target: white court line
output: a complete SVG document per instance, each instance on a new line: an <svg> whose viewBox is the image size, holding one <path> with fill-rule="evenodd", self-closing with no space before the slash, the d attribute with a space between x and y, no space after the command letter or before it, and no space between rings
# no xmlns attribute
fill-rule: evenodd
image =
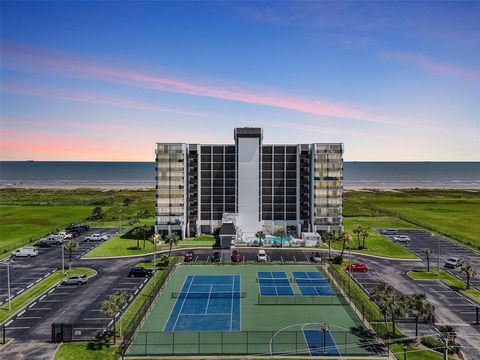
<svg viewBox="0 0 480 360"><path fill-rule="evenodd" d="M206 306L204 314L207 314L208 310L208 308L210 300L212 290L213 286L214 285L210 285L209 293L209 297L208 297Z"/></svg>

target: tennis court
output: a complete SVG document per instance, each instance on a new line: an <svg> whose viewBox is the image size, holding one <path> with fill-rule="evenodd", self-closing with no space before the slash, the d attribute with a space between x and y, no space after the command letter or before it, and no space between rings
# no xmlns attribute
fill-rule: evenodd
<svg viewBox="0 0 480 360"><path fill-rule="evenodd" d="M303 330L303 331L310 355L313 356L341 356L341 354L330 331L325 329L326 330Z"/></svg>
<svg viewBox="0 0 480 360"><path fill-rule="evenodd" d="M240 275L199 276L191 275L186 277L185 281L179 293L172 293L176 301L164 329L165 332L215 331L240 331L240 299L241 295L240 286Z"/></svg>
<svg viewBox="0 0 480 360"><path fill-rule="evenodd" d="M262 271L257 273L257 278L259 285L259 291L260 295L265 296L290 296L294 295L293 289L290 284L290 281L285 272L268 272Z"/></svg>
<svg viewBox="0 0 480 360"><path fill-rule="evenodd" d="M158 299L140 326L127 350L127 356L168 356L183 355L187 356L248 355L315 356L320 354L335 357L348 355L369 356L378 354L370 344L371 338L362 339L361 322L344 299L341 302L328 283L321 269L313 265L274 265L179 265L171 275ZM317 289L314 296L302 295L308 287L328 286L333 296L318 296ZM282 303L259 304L259 298L278 299ZM312 306L308 299L337 299L324 303L320 301ZM294 301L286 305L287 299L305 299L309 302ZM320 329L325 324L329 330L326 334ZM302 280L308 281L315 280L313 284L303 284ZM261 296L266 293L273 294Z"/></svg>
<svg viewBox="0 0 480 360"><path fill-rule="evenodd" d="M314 272L309 271L307 272L304 271L300 272L296 271L292 273L299 289L302 295L309 296L316 296L335 295L334 290L330 286L326 278L318 271Z"/></svg>

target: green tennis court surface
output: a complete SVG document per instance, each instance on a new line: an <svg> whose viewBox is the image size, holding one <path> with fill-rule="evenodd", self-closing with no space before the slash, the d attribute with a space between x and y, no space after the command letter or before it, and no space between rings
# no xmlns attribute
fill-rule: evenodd
<svg viewBox="0 0 480 360"><path fill-rule="evenodd" d="M296 355L315 356L321 352L325 355L337 355L378 356L383 349L363 327L361 322L328 280L327 276L313 265L179 265L168 282L153 309L148 315L129 348L126 356L187 355ZM320 277L335 295L321 295L316 290L314 296L305 295L304 284L288 280L304 276L308 273L308 278ZM270 293L268 287L273 287L278 296L263 296L259 293ZM281 288L287 284L294 293L288 296ZM264 298L279 298L279 302L264 302ZM327 334L323 331L325 327L329 328ZM239 321L233 321L237 315Z"/></svg>

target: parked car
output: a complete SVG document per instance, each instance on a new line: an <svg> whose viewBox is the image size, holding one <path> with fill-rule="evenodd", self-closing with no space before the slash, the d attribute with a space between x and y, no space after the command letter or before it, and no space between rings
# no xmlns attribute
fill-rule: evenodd
<svg viewBox="0 0 480 360"><path fill-rule="evenodd" d="M185 253L184 258L184 262L192 262L193 260L194 255L193 252L189 251Z"/></svg>
<svg viewBox="0 0 480 360"><path fill-rule="evenodd" d="M36 247L43 248L51 248L54 242L47 239L41 239L43 240L39 240L35 245Z"/></svg>
<svg viewBox="0 0 480 360"><path fill-rule="evenodd" d="M257 256L257 262L267 262L267 255L265 251L265 250L262 249L258 251Z"/></svg>
<svg viewBox="0 0 480 360"><path fill-rule="evenodd" d="M104 241L108 240L108 236L107 235L97 234L93 234L86 237L85 236L85 241L88 242L97 242Z"/></svg>
<svg viewBox="0 0 480 360"><path fill-rule="evenodd" d="M403 243L407 242L407 244L411 240L409 236L405 235L398 235L393 238L394 242L403 242Z"/></svg>
<svg viewBox="0 0 480 360"><path fill-rule="evenodd" d="M395 235L397 234L397 230L395 229L382 229L380 232L381 234L386 235Z"/></svg>
<svg viewBox="0 0 480 360"><path fill-rule="evenodd" d="M452 257L448 258L444 266L447 268L451 268L454 269L464 264L464 259L463 259L459 257Z"/></svg>
<svg viewBox="0 0 480 360"><path fill-rule="evenodd" d="M66 230L74 236L78 236L78 235L82 234L90 229L91 228L87 225L72 225L74 226L67 227Z"/></svg>
<svg viewBox="0 0 480 360"><path fill-rule="evenodd" d="M54 245L60 245L64 243L64 237L60 235L54 234L55 235L50 235L45 239L49 241Z"/></svg>
<svg viewBox="0 0 480 360"><path fill-rule="evenodd" d="M238 250L237 249L233 249L235 250L232 250L231 258L231 262L241 262L241 256Z"/></svg>
<svg viewBox="0 0 480 360"><path fill-rule="evenodd" d="M88 279L87 275L83 274L74 274L63 280L61 284L64 285L68 285L75 284L82 285L87 283Z"/></svg>
<svg viewBox="0 0 480 360"><path fill-rule="evenodd" d="M17 257L34 257L38 255L38 249L34 247L22 247L12 252L12 256Z"/></svg>
<svg viewBox="0 0 480 360"><path fill-rule="evenodd" d="M219 251L215 251L212 256L211 258L211 262L220 262L221 258L221 255Z"/></svg>
<svg viewBox="0 0 480 360"><path fill-rule="evenodd" d="M318 252L313 252L310 257L310 260L313 262L320 262L322 261L322 257L320 253Z"/></svg>
<svg viewBox="0 0 480 360"><path fill-rule="evenodd" d="M73 234L70 233L65 231L61 231L63 232L59 232L55 235L63 236L64 239L71 239L73 238Z"/></svg>
<svg viewBox="0 0 480 360"><path fill-rule="evenodd" d="M347 271L356 272L367 272L369 269L367 264L360 262L356 262L358 263L349 264L346 268Z"/></svg>
<svg viewBox="0 0 480 360"><path fill-rule="evenodd" d="M148 277L153 275L153 270L144 268L142 267L135 267L131 268L129 273L128 276L131 277Z"/></svg>

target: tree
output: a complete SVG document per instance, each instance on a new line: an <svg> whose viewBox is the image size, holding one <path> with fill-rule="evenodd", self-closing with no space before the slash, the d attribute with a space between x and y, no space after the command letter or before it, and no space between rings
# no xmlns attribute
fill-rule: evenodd
<svg viewBox="0 0 480 360"><path fill-rule="evenodd" d="M126 197L123 201L123 205L127 207L128 206L129 206L131 202L130 198Z"/></svg>
<svg viewBox="0 0 480 360"><path fill-rule="evenodd" d="M331 242L335 240L335 233L333 232L326 232L324 235L324 240L327 241L328 245L328 253L330 260L331 258Z"/></svg>
<svg viewBox="0 0 480 360"><path fill-rule="evenodd" d="M104 213L102 208L98 206L92 210L92 214L91 219L95 221L103 221L104 219Z"/></svg>
<svg viewBox="0 0 480 360"><path fill-rule="evenodd" d="M427 265L427 272L431 271L430 270L430 255L432 255L432 250L429 248L423 248L421 251L426 255Z"/></svg>
<svg viewBox="0 0 480 360"><path fill-rule="evenodd" d="M139 238L142 238L143 236L143 247L145 250L146 235L150 232L151 228L150 227L146 225L142 225L142 226L136 228L132 233L137 240L137 249L139 246Z"/></svg>
<svg viewBox="0 0 480 360"><path fill-rule="evenodd" d="M460 274L466 276L466 288L467 290L470 289L470 279L476 276L476 270L472 265L468 264L463 266L462 266L460 270Z"/></svg>
<svg viewBox="0 0 480 360"><path fill-rule="evenodd" d="M358 249L360 249L361 248L360 237L363 231L363 228L360 226L356 226L358 227L353 230L353 232L356 236L357 234Z"/></svg>
<svg viewBox="0 0 480 360"><path fill-rule="evenodd" d="M161 242L163 236L157 233L150 237L149 239L153 244L154 245L153 258L154 269L155 269L156 263L156 245ZM168 260L168 255L167 258Z"/></svg>
<svg viewBox="0 0 480 360"><path fill-rule="evenodd" d="M366 238L370 235L369 234L367 230L363 230L361 234L362 240L362 249L366 249L365 242Z"/></svg>
<svg viewBox="0 0 480 360"><path fill-rule="evenodd" d="M350 234L344 232L340 235L340 239L343 241L341 255L340 255L343 259L343 256L346 244L347 243L348 243L350 248L351 246L351 242L352 240Z"/></svg>
<svg viewBox="0 0 480 360"><path fill-rule="evenodd" d="M405 315L408 307L407 299L403 294L399 294L397 291L393 290L389 295L387 299L387 308L392 320L392 337L395 337L396 319L400 317Z"/></svg>
<svg viewBox="0 0 480 360"><path fill-rule="evenodd" d="M387 302L390 295L394 290L392 286L384 282L380 282L370 293L370 298L377 306L382 314L384 318L386 332L388 333L388 304Z"/></svg>
<svg viewBox="0 0 480 360"><path fill-rule="evenodd" d="M166 236L165 240L165 244L169 245L169 252L168 256L170 257L172 248L174 245L176 246L180 240L179 236L175 233L173 233L171 234Z"/></svg>
<svg viewBox="0 0 480 360"><path fill-rule="evenodd" d="M139 243L140 238L141 238L143 233L142 232L141 227L136 227L132 232L133 237L136 239L137 243L136 248L138 249L140 248Z"/></svg>
<svg viewBox="0 0 480 360"><path fill-rule="evenodd" d="M277 237L281 238L282 239L287 238L288 235L287 234L283 228L281 229L277 229L279 230L275 231L274 235ZM283 246L283 241L280 241L280 246Z"/></svg>
<svg viewBox="0 0 480 360"><path fill-rule="evenodd" d="M124 305L128 302L129 294L124 290L118 290L107 298L102 302L101 311L105 316L111 317L115 319L117 313L120 312ZM120 338L122 335L122 323L120 320L119 327L119 332Z"/></svg>
<svg viewBox="0 0 480 360"><path fill-rule="evenodd" d="M456 342L457 336L456 331L454 327L450 325L444 325L438 327L438 331L440 332L443 339L447 339L448 341L448 348L447 346L448 353L452 354L456 354L460 353L460 351L461 345Z"/></svg>
<svg viewBox="0 0 480 360"><path fill-rule="evenodd" d="M65 241L63 246L68 252L69 250L69 268L71 271L72 259L72 252L75 250L79 249L80 245L78 241L74 240L67 240L69 241Z"/></svg>
<svg viewBox="0 0 480 360"><path fill-rule="evenodd" d="M429 318L432 316L434 309L432 305L426 300L426 295L423 293L416 293L408 296L407 299L408 307L411 311L413 316L415 317L416 324L415 331L415 335L418 339L418 326L420 318Z"/></svg>
<svg viewBox="0 0 480 360"><path fill-rule="evenodd" d="M265 233L261 230L257 231L255 235L258 240L259 238L259 246L262 246L262 239L263 241L266 237Z"/></svg>

